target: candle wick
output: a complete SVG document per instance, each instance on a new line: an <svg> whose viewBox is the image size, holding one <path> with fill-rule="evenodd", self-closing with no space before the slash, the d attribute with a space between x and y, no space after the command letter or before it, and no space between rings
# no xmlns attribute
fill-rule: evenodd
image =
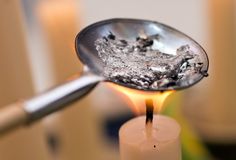
<svg viewBox="0 0 236 160"><path fill-rule="evenodd" d="M153 113L154 108L153 104L153 100L151 99L147 99L145 100L146 106L146 132L147 138L153 137L152 136L152 129Z"/></svg>
<svg viewBox="0 0 236 160"><path fill-rule="evenodd" d="M146 106L146 124L151 123L152 123L153 119L153 109L154 111L153 100L151 99L147 99L145 100Z"/></svg>

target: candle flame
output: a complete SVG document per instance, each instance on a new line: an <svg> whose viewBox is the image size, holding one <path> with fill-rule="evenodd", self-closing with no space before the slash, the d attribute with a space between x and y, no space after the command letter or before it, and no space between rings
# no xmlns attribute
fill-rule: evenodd
<svg viewBox="0 0 236 160"><path fill-rule="evenodd" d="M123 98L128 104L128 105L134 113L138 115L143 114L146 112L146 108L145 101L147 99L152 99L153 101L154 109L154 113L159 113L161 110L166 99L170 94L174 92L174 90L162 92L150 92L132 89L114 84L115 83L107 83L107 85L111 88Z"/></svg>

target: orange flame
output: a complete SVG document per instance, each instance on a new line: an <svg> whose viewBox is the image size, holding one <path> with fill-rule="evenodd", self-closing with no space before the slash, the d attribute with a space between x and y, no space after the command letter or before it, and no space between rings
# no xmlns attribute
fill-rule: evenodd
<svg viewBox="0 0 236 160"><path fill-rule="evenodd" d="M147 99L152 99L153 101L154 109L154 113L156 113L160 112L163 106L163 104L165 100L170 94L174 92L174 90L170 91L160 92L147 92L139 90L132 89L117 85L113 83L107 83L107 85L115 91L125 99L132 111L138 115L142 114L146 112L146 108L145 101Z"/></svg>

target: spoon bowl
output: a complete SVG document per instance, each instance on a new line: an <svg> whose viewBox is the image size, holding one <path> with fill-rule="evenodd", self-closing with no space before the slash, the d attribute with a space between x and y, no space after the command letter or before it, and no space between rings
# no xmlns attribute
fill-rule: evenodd
<svg viewBox="0 0 236 160"><path fill-rule="evenodd" d="M201 80L207 74L208 68L209 63L207 55L203 48L195 41L191 38L185 34L171 27L161 23L147 20L133 19L110 19L95 23L89 26L84 29L77 35L75 43L76 47L76 51L78 56L82 63L88 67L91 72L99 76L103 77L106 81L110 81L126 87L135 88L127 83L123 83L111 80L104 77L104 65L101 59L98 55L98 51L96 50L95 41L104 37L105 37L111 33L115 35L121 39L128 41L135 41L138 36L158 35L158 50L164 53L175 55L176 51L179 47L187 44L196 55L198 55L199 59L203 64L200 72L204 74L194 74L190 77L181 81L181 82L175 85L170 88L166 87L166 88L161 87L154 90L152 89L144 89L147 91L153 91L176 90L183 89L191 86L195 84ZM139 87L134 89L140 89Z"/></svg>

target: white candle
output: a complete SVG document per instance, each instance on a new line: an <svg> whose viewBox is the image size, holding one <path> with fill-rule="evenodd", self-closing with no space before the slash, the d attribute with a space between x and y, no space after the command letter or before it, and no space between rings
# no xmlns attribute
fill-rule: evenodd
<svg viewBox="0 0 236 160"><path fill-rule="evenodd" d="M120 150L121 160L181 160L181 156L180 133L180 127L178 123L173 119L163 115L154 116L153 122L151 130L151 136L149 130L147 133L147 129L145 122L145 116L141 116L130 120L123 125L122 126L119 131L119 136Z"/></svg>

